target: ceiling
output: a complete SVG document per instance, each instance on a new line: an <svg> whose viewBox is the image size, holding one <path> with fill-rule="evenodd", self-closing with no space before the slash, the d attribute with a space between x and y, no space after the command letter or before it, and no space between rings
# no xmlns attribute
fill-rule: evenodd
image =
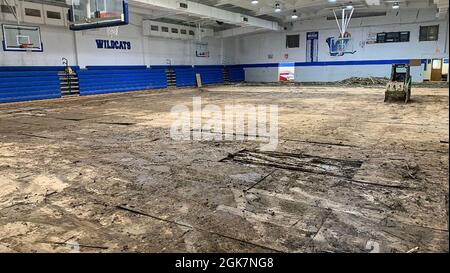
<svg viewBox="0 0 450 273"><path fill-rule="evenodd" d="M323 16L328 16L332 15L332 9L338 9L346 6L350 4L355 8L355 16L359 13L365 15L382 11L392 10L392 5L396 0L258 0L258 4L252 4L250 0L188 0L190 1L236 13L238 13L280 23L281 24L293 21L291 16L295 12L299 16L298 20L306 19ZM210 18L203 18L174 10L160 9L155 8L147 9L134 5L131 0L130 7L132 11L140 14L146 19L161 21L171 23L185 24L194 26L200 23L204 27L212 28L217 31L236 28L236 25L222 23ZM448 5L448 0L398 0L400 6L400 10L424 8L441 8L441 12L447 13ZM60 5L65 5L66 0L27 0L25 1L36 2L56 3ZM275 9L276 4L279 4L281 11L276 13ZM187 0L179 0L182 2Z"/></svg>
<svg viewBox="0 0 450 273"><path fill-rule="evenodd" d="M355 17L359 14L365 16L382 11L392 10L392 5L396 0L297 0L259 0L257 4L252 4L250 0L188 0L191 2L199 3L232 12L253 16L258 18L277 22L281 24L293 21L292 16L294 10L299 17L297 20L307 19L322 16L331 16L333 9L339 9L350 4L355 8ZM235 25L227 24L220 24L214 20L189 16L190 15L177 12L162 11L151 15L147 18L166 22L190 24L196 24L200 22L204 27L209 27L215 29L216 31L235 28ZM445 2L448 8L448 0L398 0L400 6L400 10L424 8L438 8L434 2ZM276 3L280 4L281 11L276 13L275 8Z"/></svg>
<svg viewBox="0 0 450 273"><path fill-rule="evenodd" d="M344 7L350 4L355 8L355 12L382 11L391 10L394 0L306 0L258 0L259 4L252 4L250 0L190 0L193 2L197 2L208 5L217 7L226 10L245 14L258 17L264 19L277 21L281 23L293 20L291 17L295 10L300 17L300 19L326 15L332 13L331 9ZM433 1L442 2L446 1L448 7L448 0L398 0L401 9L422 8L429 8L436 7ZM282 11L275 13L275 6L278 2Z"/></svg>

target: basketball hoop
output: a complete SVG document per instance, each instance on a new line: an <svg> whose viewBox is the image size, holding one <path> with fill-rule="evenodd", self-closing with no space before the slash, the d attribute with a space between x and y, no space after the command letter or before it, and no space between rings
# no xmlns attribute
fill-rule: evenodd
<svg viewBox="0 0 450 273"><path fill-rule="evenodd" d="M24 50L28 56L29 55L32 53L33 49L33 44L31 43L23 43L19 45L19 48Z"/></svg>
<svg viewBox="0 0 450 273"><path fill-rule="evenodd" d="M121 17L121 13L117 12L99 11L98 14L96 14L98 18L107 18L116 17L120 18Z"/></svg>
<svg viewBox="0 0 450 273"><path fill-rule="evenodd" d="M106 30L106 34L109 36L107 37L113 38L118 36L119 34L119 28L118 26L114 26L112 27L107 27Z"/></svg>
<svg viewBox="0 0 450 273"><path fill-rule="evenodd" d="M25 49L32 48L33 44L31 43L23 43L19 45L19 48Z"/></svg>

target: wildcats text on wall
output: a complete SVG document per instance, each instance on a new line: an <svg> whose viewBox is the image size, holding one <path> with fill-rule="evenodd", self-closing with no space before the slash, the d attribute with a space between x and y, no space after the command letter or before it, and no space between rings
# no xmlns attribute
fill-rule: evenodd
<svg viewBox="0 0 450 273"><path fill-rule="evenodd" d="M96 39L96 45L98 49L108 49L127 50L131 50L131 42L127 41L106 40L100 39Z"/></svg>

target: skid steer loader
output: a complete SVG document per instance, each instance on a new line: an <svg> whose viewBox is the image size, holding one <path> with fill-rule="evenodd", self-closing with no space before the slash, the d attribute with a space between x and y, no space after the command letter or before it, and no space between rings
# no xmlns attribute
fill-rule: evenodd
<svg viewBox="0 0 450 273"><path fill-rule="evenodd" d="M406 103L410 102L411 94L412 78L410 72L410 65L404 64L395 64L392 66L392 70L390 82L387 85L385 95L385 102L396 102L400 101Z"/></svg>

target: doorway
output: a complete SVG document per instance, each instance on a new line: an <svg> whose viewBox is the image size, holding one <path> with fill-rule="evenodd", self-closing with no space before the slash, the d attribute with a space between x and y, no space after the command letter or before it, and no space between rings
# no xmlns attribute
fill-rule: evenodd
<svg viewBox="0 0 450 273"><path fill-rule="evenodd" d="M424 73L424 80L427 81L447 81L448 77L448 58L443 58L445 59L430 59L425 62Z"/></svg>
<svg viewBox="0 0 450 273"><path fill-rule="evenodd" d="M306 62L317 62L318 60L318 43L319 33L317 32L309 32L307 33L306 56Z"/></svg>
<svg viewBox="0 0 450 273"><path fill-rule="evenodd" d="M282 82L291 82L295 81L295 64L293 63L280 63L279 66L279 81Z"/></svg>
<svg viewBox="0 0 450 273"><path fill-rule="evenodd" d="M440 59L434 59L432 60L431 69L431 81L442 81L442 60Z"/></svg>

